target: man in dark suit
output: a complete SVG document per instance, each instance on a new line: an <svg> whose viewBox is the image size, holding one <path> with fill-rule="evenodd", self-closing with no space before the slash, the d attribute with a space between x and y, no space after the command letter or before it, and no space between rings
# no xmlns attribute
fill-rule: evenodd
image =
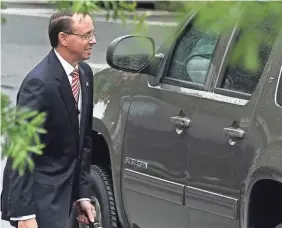
<svg viewBox="0 0 282 228"><path fill-rule="evenodd" d="M94 222L95 210L90 201L89 184L90 165L92 150L92 137L91 139L93 104L93 74L91 68L83 61L90 58L92 47L96 42L93 23L91 17L87 15L68 13L56 13L50 18L49 31L50 44L53 48L50 52L25 78L20 87L17 98L17 106L45 112L47 116L43 127L47 130L47 134L39 135L45 145L44 154L32 157L35 164L34 170L30 173L27 168L23 176L19 176L17 172L11 168L12 160L8 159L4 170L3 187L1 198L2 219L10 221L13 226L29 228L67 228L70 212L74 202L77 208L79 221L85 223Z"/></svg>

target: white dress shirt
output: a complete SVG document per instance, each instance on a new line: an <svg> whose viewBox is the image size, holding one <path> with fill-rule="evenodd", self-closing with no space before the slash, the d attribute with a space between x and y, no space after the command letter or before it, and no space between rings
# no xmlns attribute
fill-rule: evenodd
<svg viewBox="0 0 282 228"><path fill-rule="evenodd" d="M71 86L72 82L72 77L71 73L76 69L78 69L78 66L74 67L60 56L58 52L54 49L54 51L59 60L63 67L69 80ZM36 216L35 214L33 215L31 215L19 217L12 217L9 219L13 221L26 220L37 217ZM79 121L79 125L80 125L80 121L81 115L80 116L82 105L82 95L81 88L80 86L80 91L79 95L78 106L79 112L80 112L78 116ZM86 198L82 198L76 201L78 202L83 200L87 200L90 201L90 199Z"/></svg>

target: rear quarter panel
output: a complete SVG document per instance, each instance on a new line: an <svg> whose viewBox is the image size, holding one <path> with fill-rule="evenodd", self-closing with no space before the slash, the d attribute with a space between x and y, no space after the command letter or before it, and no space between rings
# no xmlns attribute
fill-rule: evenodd
<svg viewBox="0 0 282 228"><path fill-rule="evenodd" d="M282 107L279 107L276 102L276 91L279 79L281 76L282 66L281 68L282 57L281 53L282 49L282 38L281 34L275 46L265 69L265 77L260 80L263 80L263 85L261 89L259 98L253 115L252 122L248 136L248 148L243 161L243 165L248 170L242 184L241 208L242 214L242 227L247 227L247 218L249 198L253 187L259 180L270 179L282 183Z"/></svg>

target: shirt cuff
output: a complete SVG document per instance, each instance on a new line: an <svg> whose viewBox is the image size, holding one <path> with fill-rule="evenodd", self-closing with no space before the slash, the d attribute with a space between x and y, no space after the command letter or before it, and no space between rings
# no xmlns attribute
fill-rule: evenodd
<svg viewBox="0 0 282 228"><path fill-rule="evenodd" d="M76 203L80 201L86 200L87 201L92 201L88 198L80 198L82 199L78 199L76 202Z"/></svg>
<svg viewBox="0 0 282 228"><path fill-rule="evenodd" d="M13 221L19 221L31 219L36 217L36 215L34 214L32 215L30 215L18 217L11 217L10 220Z"/></svg>

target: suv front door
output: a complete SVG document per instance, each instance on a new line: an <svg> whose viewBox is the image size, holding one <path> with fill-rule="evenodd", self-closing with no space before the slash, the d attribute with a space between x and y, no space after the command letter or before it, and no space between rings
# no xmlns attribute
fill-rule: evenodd
<svg viewBox="0 0 282 228"><path fill-rule="evenodd" d="M184 228L187 224L187 209L184 205L184 190L190 179L190 175L187 171L190 162L191 140L192 136L190 132L196 115L199 99L199 93L205 89L208 76L213 70L211 63L215 53L227 43L226 39L221 39L216 35L212 35L209 31L201 32L195 28L192 21L186 25L171 51L166 57L160 72L160 81L154 85L150 84L146 75L139 75L131 80L138 80L138 90L132 98L126 128L123 151L122 193L125 211L130 225L144 228L169 228L173 227ZM193 74L187 75L187 68L193 70Z"/></svg>

